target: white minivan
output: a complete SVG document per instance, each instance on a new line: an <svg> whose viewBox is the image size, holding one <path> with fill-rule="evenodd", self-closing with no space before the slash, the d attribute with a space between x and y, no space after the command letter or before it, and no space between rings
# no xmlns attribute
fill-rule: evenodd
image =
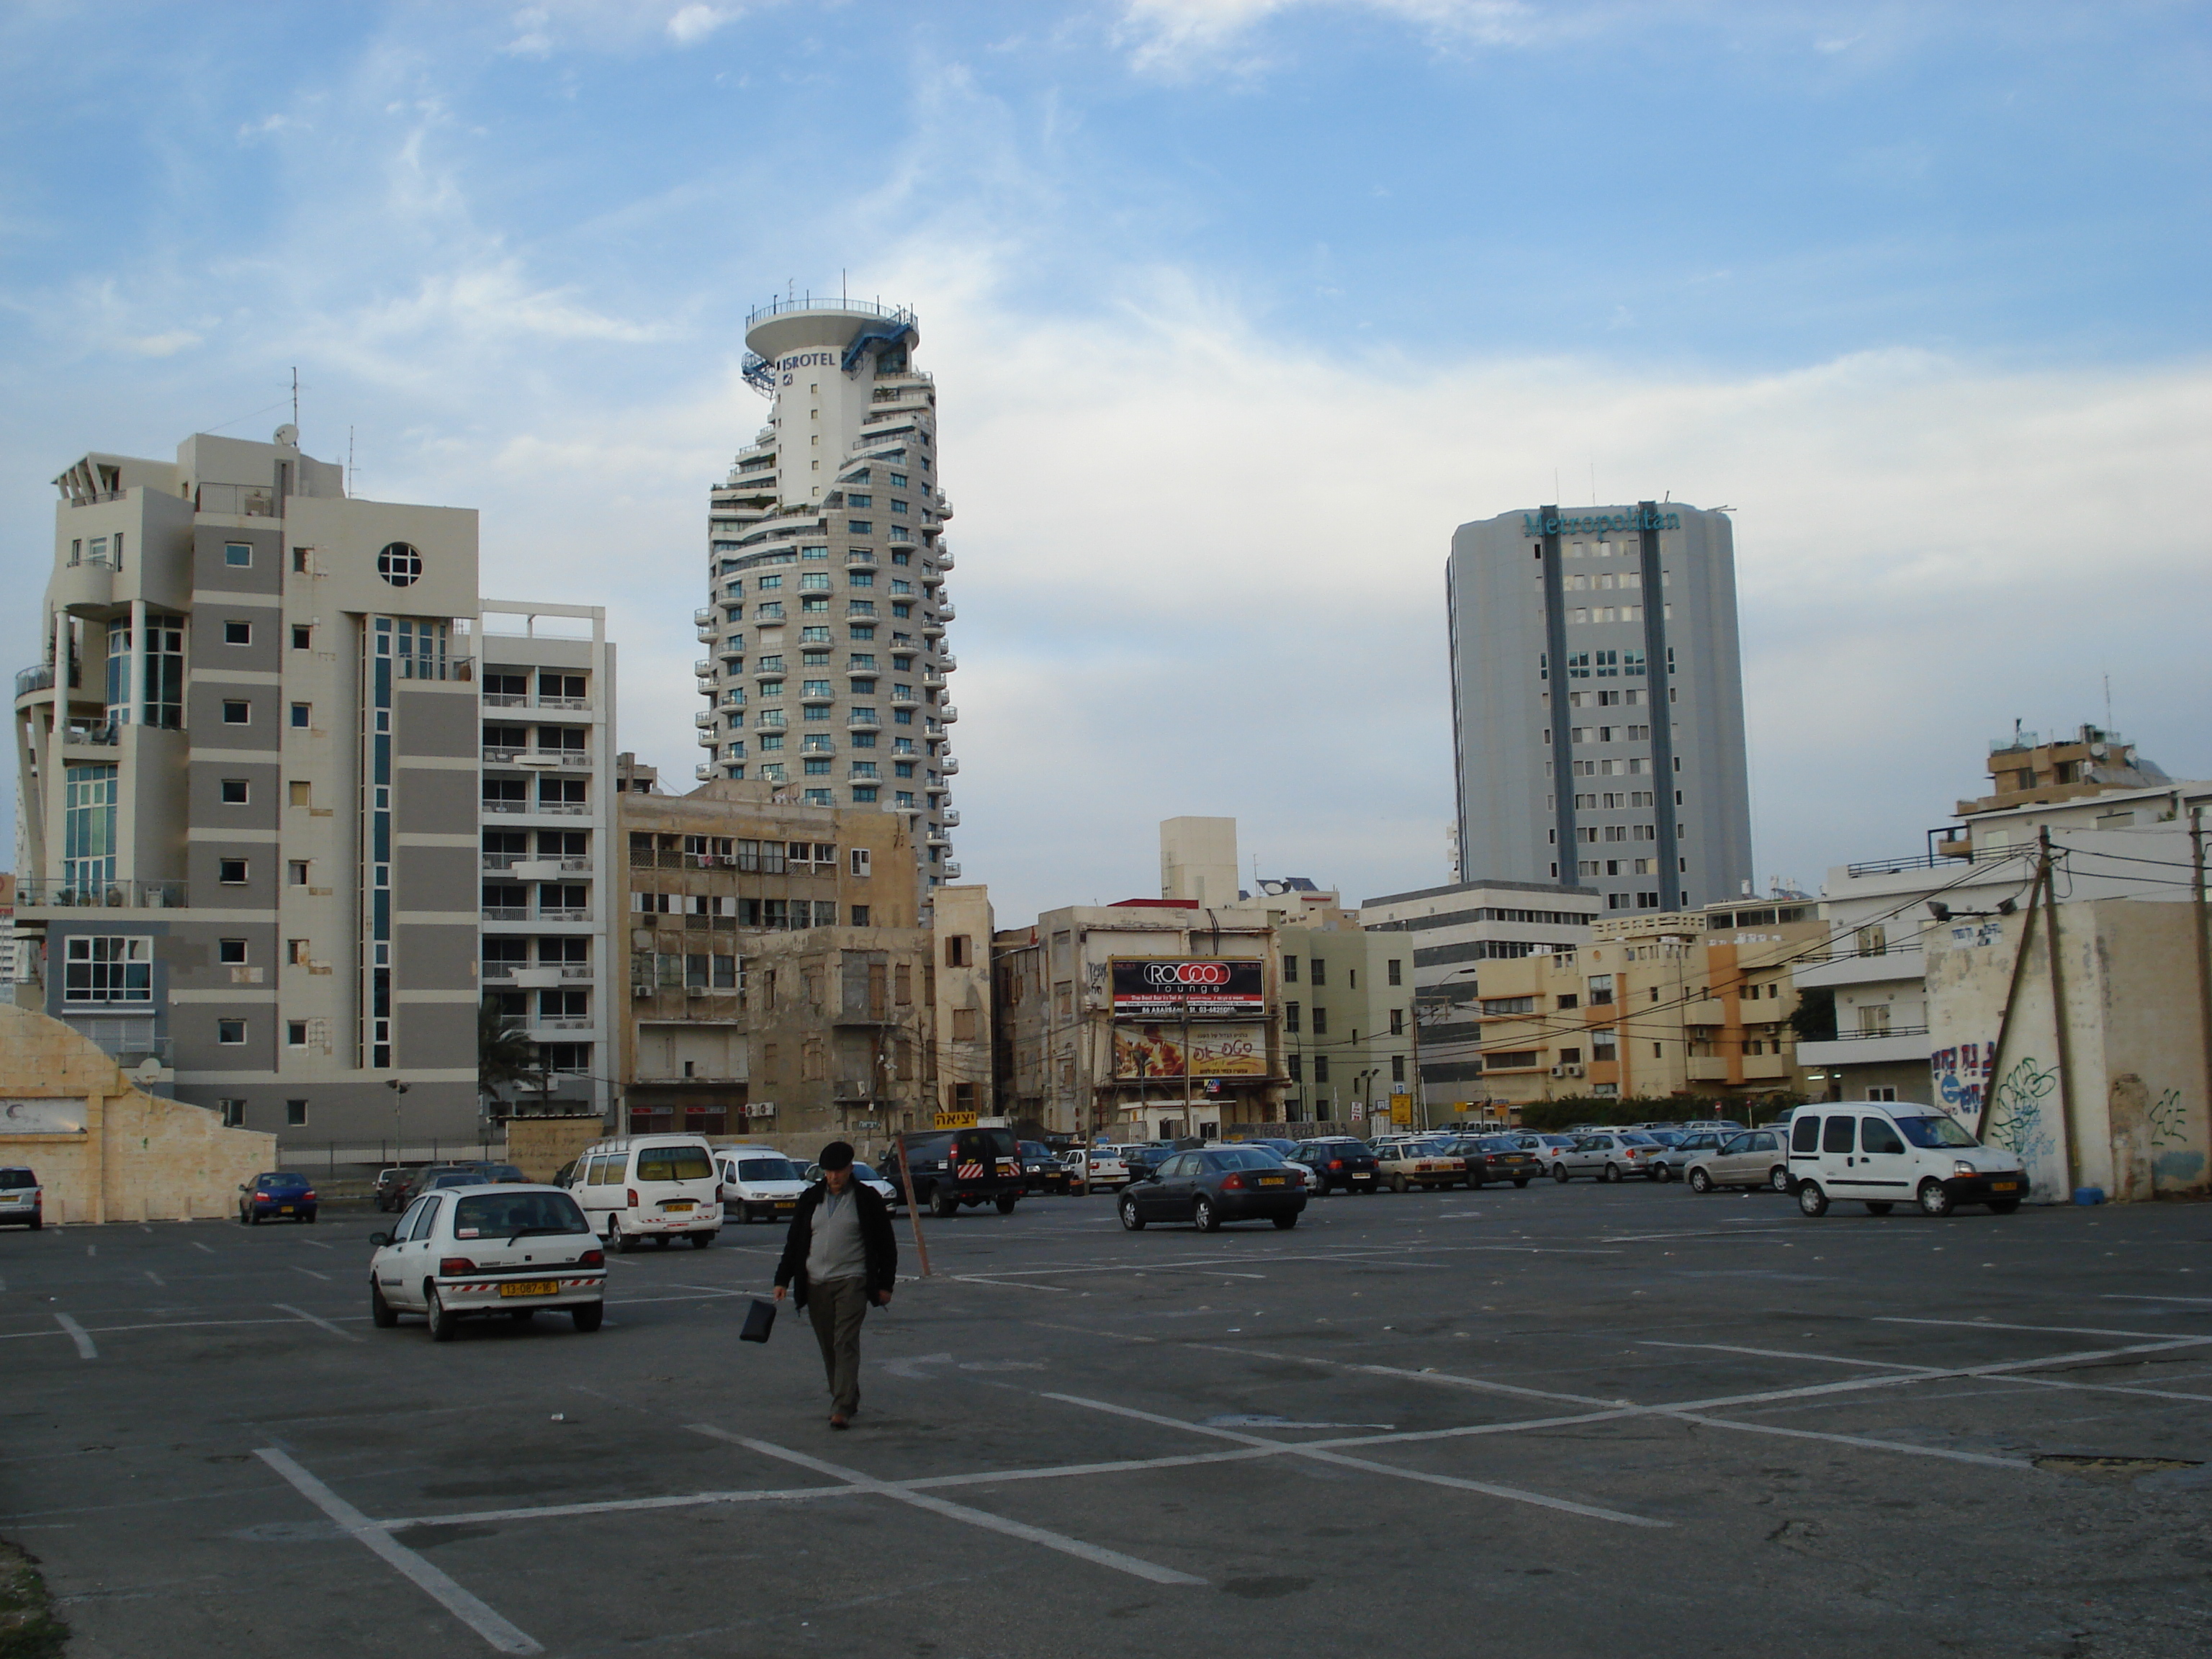
<svg viewBox="0 0 2212 1659"><path fill-rule="evenodd" d="M773 1146L732 1145L714 1147L712 1152L721 1177L725 1218L743 1224L759 1220L788 1219L810 1183L785 1154Z"/></svg>
<svg viewBox="0 0 2212 1659"><path fill-rule="evenodd" d="M1948 1216L1960 1204L1984 1204L1998 1214L2012 1213L2028 1193L2028 1182L2017 1153L1984 1146L1950 1115L1933 1106L1905 1102L1851 1102L1801 1107L1791 1118L1788 1162L1790 1183L1806 1216L1822 1216L1834 1199L1858 1200L1875 1214L1886 1214L1898 1203L1915 1203L1929 1216Z"/></svg>
<svg viewBox="0 0 2212 1659"><path fill-rule="evenodd" d="M664 1249L677 1237L687 1237L695 1248L705 1249L714 1242L722 1220L720 1183L707 1141L696 1135L650 1134L611 1138L593 1144L577 1158L568 1176L568 1190L582 1208L592 1228L612 1248L629 1253L648 1237Z"/></svg>

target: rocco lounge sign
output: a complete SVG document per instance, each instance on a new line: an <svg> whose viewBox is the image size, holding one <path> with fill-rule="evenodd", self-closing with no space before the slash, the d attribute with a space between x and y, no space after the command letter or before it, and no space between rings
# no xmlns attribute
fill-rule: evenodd
<svg viewBox="0 0 2212 1659"><path fill-rule="evenodd" d="M1266 1003L1264 974L1257 959L1115 959L1110 965L1114 1013L1120 1018L1180 1018L1186 1011L1194 1017L1255 1016L1264 1013Z"/></svg>
<svg viewBox="0 0 2212 1659"><path fill-rule="evenodd" d="M1523 535L1537 538L1552 535L1605 534L1680 529L1680 514L1640 511L1566 517L1523 514Z"/></svg>

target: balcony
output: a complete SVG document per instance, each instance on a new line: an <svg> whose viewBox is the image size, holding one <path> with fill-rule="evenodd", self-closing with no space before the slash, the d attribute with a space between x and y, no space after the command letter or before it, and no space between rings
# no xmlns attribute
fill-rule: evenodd
<svg viewBox="0 0 2212 1659"><path fill-rule="evenodd" d="M1928 1029L1924 1026L1897 1026L1882 1032L1840 1032L1835 1040L1799 1042L1796 1059L1804 1067L1899 1063L1925 1064L1929 1057Z"/></svg>
<svg viewBox="0 0 2212 1659"><path fill-rule="evenodd" d="M694 773L695 780L701 781L710 781L718 775L713 766L707 763L702 763L696 765Z"/></svg>
<svg viewBox="0 0 2212 1659"><path fill-rule="evenodd" d="M540 921L573 922L588 921L592 919L590 907L551 907L541 906L537 914Z"/></svg>
<svg viewBox="0 0 2212 1659"><path fill-rule="evenodd" d="M848 728L866 729L872 730L878 728L881 723L876 713L872 710L854 709L850 713L847 724Z"/></svg>
<svg viewBox="0 0 2212 1659"><path fill-rule="evenodd" d="M949 882L957 882L962 878L962 867L959 863L953 861L945 861L941 866L943 879Z"/></svg>
<svg viewBox="0 0 2212 1659"><path fill-rule="evenodd" d="M956 757L945 757L940 762L940 770L945 776L951 776L957 774L960 769L960 763Z"/></svg>
<svg viewBox="0 0 2212 1659"><path fill-rule="evenodd" d="M33 878L22 878L17 881L15 903L19 911L28 908L179 908L187 907L186 884L181 880L114 880L89 882Z"/></svg>
<svg viewBox="0 0 2212 1659"><path fill-rule="evenodd" d="M933 617L925 618L921 626L921 631L926 638L933 639L942 637L945 631L942 622Z"/></svg>
<svg viewBox="0 0 2212 1659"><path fill-rule="evenodd" d="M19 698L51 689L54 684L55 672L52 663L34 665L19 672L15 677L15 696ZM78 677L72 672L70 684L73 689L78 685Z"/></svg>
<svg viewBox="0 0 2212 1659"><path fill-rule="evenodd" d="M97 724L71 723L64 727L63 740L65 746L114 746L119 742L119 732L117 723L110 721Z"/></svg>
<svg viewBox="0 0 2212 1659"><path fill-rule="evenodd" d="M708 730L715 727L719 724L720 716L713 710L695 711L694 721L695 726L702 730Z"/></svg>
<svg viewBox="0 0 2212 1659"><path fill-rule="evenodd" d="M957 606L948 599L939 602L938 614L940 620L949 622L957 618Z"/></svg>
<svg viewBox="0 0 2212 1659"><path fill-rule="evenodd" d="M951 652L940 652L939 660L942 672L949 673L957 670L957 658Z"/></svg>
<svg viewBox="0 0 2212 1659"><path fill-rule="evenodd" d="M692 669L696 678L709 678L714 675L715 667L714 659L710 658L696 659Z"/></svg>
<svg viewBox="0 0 2212 1659"><path fill-rule="evenodd" d="M937 562L940 569L948 571L955 568L954 556L950 550L940 549L937 556Z"/></svg>
<svg viewBox="0 0 2212 1659"><path fill-rule="evenodd" d="M696 608L692 615L695 624L701 626L708 626L714 624L717 618L717 612L714 605Z"/></svg>
<svg viewBox="0 0 2212 1659"><path fill-rule="evenodd" d="M718 638L719 628L710 621L698 625L696 629L696 637L699 642L711 644Z"/></svg>
<svg viewBox="0 0 2212 1659"><path fill-rule="evenodd" d="M526 694L504 693L486 693L482 695L481 702L484 707L520 708L529 706L530 699Z"/></svg>
<svg viewBox="0 0 2212 1659"><path fill-rule="evenodd" d="M149 1057L167 1067L171 1059L171 1038L155 1035L152 1014L139 1018L84 1017L65 1013L63 1021L126 1069Z"/></svg>
<svg viewBox="0 0 2212 1659"><path fill-rule="evenodd" d="M483 920L493 921L527 921L531 915L528 905L517 906L483 906L481 912Z"/></svg>
<svg viewBox="0 0 2212 1659"><path fill-rule="evenodd" d="M742 672L743 659L745 647L742 635L732 636L719 647L716 654L720 659L733 665L732 672Z"/></svg>
<svg viewBox="0 0 2212 1659"><path fill-rule="evenodd" d="M944 703L939 705L939 718L943 723L947 725L956 722L958 718L958 712L956 707L949 703Z"/></svg>
<svg viewBox="0 0 2212 1659"><path fill-rule="evenodd" d="M1835 988L1892 981L1918 983L1924 976L1923 957L1918 945L1895 946L1883 952L1838 954L1796 967L1792 977L1796 988Z"/></svg>
<svg viewBox="0 0 2212 1659"><path fill-rule="evenodd" d="M198 488L195 507L198 513L258 517L276 517L276 498L272 489L265 486L216 483L202 483Z"/></svg>

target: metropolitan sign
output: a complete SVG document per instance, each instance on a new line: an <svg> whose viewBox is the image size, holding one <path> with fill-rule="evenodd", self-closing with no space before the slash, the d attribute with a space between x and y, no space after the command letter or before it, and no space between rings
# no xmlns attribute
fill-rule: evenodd
<svg viewBox="0 0 2212 1659"><path fill-rule="evenodd" d="M1113 1011L1117 1018L1181 1019L1187 1012L1192 1018L1263 1017L1267 1008L1262 963L1255 959L1116 959L1110 963Z"/></svg>

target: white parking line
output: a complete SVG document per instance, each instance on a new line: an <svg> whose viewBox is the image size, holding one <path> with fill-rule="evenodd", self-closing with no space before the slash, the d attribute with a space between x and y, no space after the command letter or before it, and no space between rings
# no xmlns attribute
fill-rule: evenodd
<svg viewBox="0 0 2212 1659"><path fill-rule="evenodd" d="M1161 1585L1204 1586L1206 1580L1060 1534L942 1499L793 1450L705 1425L694 1425L698 1431L845 1481L860 1491L878 1494L939 1516L1030 1542Z"/></svg>
<svg viewBox="0 0 2212 1659"><path fill-rule="evenodd" d="M201 1241L194 1240L191 1241L195 1247L209 1254L215 1254L218 1253L212 1247Z"/></svg>
<svg viewBox="0 0 2212 1659"><path fill-rule="evenodd" d="M57 1311L53 1316L62 1329L69 1334L74 1342L81 1358L90 1360L97 1358L97 1349L90 1335L78 1322L67 1314Z"/></svg>
<svg viewBox="0 0 2212 1659"><path fill-rule="evenodd" d="M2172 1332L2157 1333L2099 1328L2061 1327L2006 1323L1978 1319L1968 1320L1935 1319L1904 1316L1875 1316L1875 1322L1890 1322L1943 1327L1964 1329L2023 1331L2037 1333L2128 1337L2155 1340L2172 1338Z"/></svg>
<svg viewBox="0 0 2212 1659"><path fill-rule="evenodd" d="M147 1278L158 1287L166 1288L166 1281L157 1273L151 1270L144 1270Z"/></svg>
<svg viewBox="0 0 2212 1659"><path fill-rule="evenodd" d="M1887 1360L1871 1360L1804 1352L1717 1344L1683 1343L1645 1339L1638 1346L1735 1353L1751 1356L1805 1360L1906 1372L1927 1372L1939 1369Z"/></svg>
<svg viewBox="0 0 2212 1659"><path fill-rule="evenodd" d="M1070 1395L1048 1392L1043 1397L1102 1412L1255 1447L1276 1448L1287 1454L1423 1483L1486 1494L1613 1522L1655 1528L1671 1528L1670 1522L1621 1512L1512 1487L1407 1468L1347 1455L1318 1443L1284 1443Z"/></svg>
<svg viewBox="0 0 2212 1659"><path fill-rule="evenodd" d="M256 1453L333 1522L422 1589L501 1653L535 1654L544 1652L542 1645L416 1552L407 1548L281 1449L264 1447Z"/></svg>
<svg viewBox="0 0 2212 1659"><path fill-rule="evenodd" d="M329 1243L314 1239L302 1238L297 1242L313 1248L320 1248L328 1250L336 1249L336 1246Z"/></svg>
<svg viewBox="0 0 2212 1659"><path fill-rule="evenodd" d="M1811 1439L1889 1452L1900 1452L1984 1466L2041 1473L2031 1461L1890 1442L1881 1439L1723 1419L1689 1412L1670 1412L1664 1415L1712 1427L1769 1435Z"/></svg>
<svg viewBox="0 0 2212 1659"><path fill-rule="evenodd" d="M294 1271L299 1272L307 1276L313 1277L324 1282L331 1282L331 1275L295 1264L291 1264Z"/></svg>
<svg viewBox="0 0 2212 1659"><path fill-rule="evenodd" d="M276 1304L272 1305L300 1320L307 1322L344 1340L358 1342L366 1340L357 1334L346 1331L329 1320L289 1304Z"/></svg>
<svg viewBox="0 0 2212 1659"><path fill-rule="evenodd" d="M2212 1304L2212 1297L2182 1296L2107 1293L2101 1296L2100 1299L2191 1304Z"/></svg>

